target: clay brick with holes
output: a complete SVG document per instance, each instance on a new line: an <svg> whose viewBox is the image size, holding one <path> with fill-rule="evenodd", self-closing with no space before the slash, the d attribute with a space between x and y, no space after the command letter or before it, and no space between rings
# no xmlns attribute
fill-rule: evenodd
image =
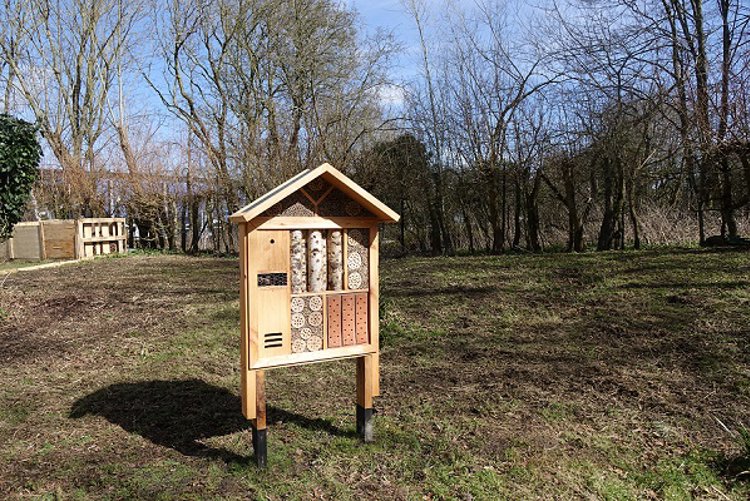
<svg viewBox="0 0 750 501"><path fill-rule="evenodd" d="M365 293L359 293L355 295L355 320L356 344L364 344L368 342L368 295Z"/></svg>
<svg viewBox="0 0 750 501"><path fill-rule="evenodd" d="M350 346L356 344L356 325L355 321L356 313L355 297L351 294L342 295L342 337L344 346Z"/></svg>
<svg viewBox="0 0 750 501"><path fill-rule="evenodd" d="M327 312L328 316L327 321L327 344L329 348L336 348L342 346L342 300L340 296L328 296Z"/></svg>

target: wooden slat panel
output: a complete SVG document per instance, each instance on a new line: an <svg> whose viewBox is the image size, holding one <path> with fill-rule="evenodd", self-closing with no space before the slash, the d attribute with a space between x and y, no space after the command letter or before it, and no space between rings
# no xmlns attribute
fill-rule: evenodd
<svg viewBox="0 0 750 501"><path fill-rule="evenodd" d="M356 327L356 344L363 344L368 342L368 293L358 293L355 295L356 311L355 319Z"/></svg>
<svg viewBox="0 0 750 501"><path fill-rule="evenodd" d="M248 233L247 242L247 271L246 292L248 300L247 325L248 335L247 344L248 351L247 356L249 369L255 369L258 361L267 358L282 357L291 353L290 296L289 285L283 286L258 287L258 273L289 273L289 232L270 232L253 230ZM273 346L265 347L265 334L282 334L282 346Z"/></svg>
<svg viewBox="0 0 750 501"><path fill-rule="evenodd" d="M289 240L290 236L288 231L254 231L251 235L249 244L255 264L259 273L270 272L288 272L290 256L290 244Z"/></svg>
<svg viewBox="0 0 750 501"><path fill-rule="evenodd" d="M329 296L327 299L327 342L329 348L336 348L342 346L342 301L341 296Z"/></svg>
<svg viewBox="0 0 750 501"><path fill-rule="evenodd" d="M44 246L47 259L67 258L71 258L75 257L75 241L76 223L72 220L64 220L62 221L46 221L42 223L44 230Z"/></svg>
<svg viewBox="0 0 750 501"><path fill-rule="evenodd" d="M344 347L356 344L356 330L355 319L356 311L355 298L353 294L342 295L342 339Z"/></svg>
<svg viewBox="0 0 750 501"><path fill-rule="evenodd" d="M291 334L289 322L288 290L283 287L259 288L255 296L258 306L259 316L257 320L258 330L258 337L259 357L269 357L291 353ZM269 334L274 339L279 338L282 343L268 343L266 338Z"/></svg>

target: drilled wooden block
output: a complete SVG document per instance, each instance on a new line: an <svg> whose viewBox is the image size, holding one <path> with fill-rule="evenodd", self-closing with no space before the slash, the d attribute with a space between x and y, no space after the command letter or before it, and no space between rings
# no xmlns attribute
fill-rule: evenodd
<svg viewBox="0 0 750 501"><path fill-rule="evenodd" d="M368 295L365 293L359 293L355 295L355 319L356 341L357 344L363 344L368 343Z"/></svg>
<svg viewBox="0 0 750 501"><path fill-rule="evenodd" d="M327 327L328 347L333 348L342 347L342 300L340 296L329 296L327 300L327 315L328 313Z"/></svg>
<svg viewBox="0 0 750 501"><path fill-rule="evenodd" d="M342 341L344 346L348 346L356 344L356 309L355 298L353 294L347 294L342 296Z"/></svg>

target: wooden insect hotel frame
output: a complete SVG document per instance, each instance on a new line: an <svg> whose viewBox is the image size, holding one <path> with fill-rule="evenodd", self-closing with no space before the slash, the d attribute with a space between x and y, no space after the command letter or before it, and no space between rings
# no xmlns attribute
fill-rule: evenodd
<svg viewBox="0 0 750 501"><path fill-rule="evenodd" d="M365 441L372 441L372 398L379 395L379 224L397 222L400 216L329 164L324 164L317 168L304 171L230 216L231 221L239 224L241 288L240 293L241 327L241 390L243 415L252 421L255 460L262 468L266 461L266 407L264 371L271 368L350 358L356 358L357 400L357 431Z"/></svg>

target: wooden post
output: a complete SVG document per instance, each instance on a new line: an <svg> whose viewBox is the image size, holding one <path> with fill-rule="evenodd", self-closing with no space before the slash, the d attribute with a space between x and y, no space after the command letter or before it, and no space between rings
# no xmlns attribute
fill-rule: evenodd
<svg viewBox="0 0 750 501"><path fill-rule="evenodd" d="M75 241L76 249L76 259L82 259L85 255L84 246L83 223L81 219L76 219L76 237Z"/></svg>
<svg viewBox="0 0 750 501"><path fill-rule="evenodd" d="M256 417L252 421L252 435L254 455L254 459L257 466L262 469L266 467L267 463L267 434L266 411L265 378L264 371L256 371L255 375L256 385L256 393L255 397L256 405Z"/></svg>
<svg viewBox="0 0 750 501"><path fill-rule="evenodd" d="M240 309L241 343L240 357L241 379L242 410L245 417L251 420L256 417L256 406L255 402L256 386L256 372L249 370L250 363L249 356L250 352L249 331L249 313L248 309L250 304L249 293L248 264L248 230L246 224L241 224L239 229L240 247Z"/></svg>
<svg viewBox="0 0 750 501"><path fill-rule="evenodd" d="M46 260L45 236L43 222L39 220L38 224L38 228L39 250L40 260Z"/></svg>
<svg viewBox="0 0 750 501"><path fill-rule="evenodd" d="M370 343L375 346L377 352L373 356L372 371L373 385L373 397L380 396L380 375L379 352L379 228L376 226L370 228L370 232L369 239L370 243L369 254L369 292L370 336Z"/></svg>
<svg viewBox="0 0 750 501"><path fill-rule="evenodd" d="M356 359L357 402L356 409L356 416L357 434L361 437L364 442L374 442L374 436L372 419L373 413L373 373L372 364L375 362L371 356L365 356Z"/></svg>

